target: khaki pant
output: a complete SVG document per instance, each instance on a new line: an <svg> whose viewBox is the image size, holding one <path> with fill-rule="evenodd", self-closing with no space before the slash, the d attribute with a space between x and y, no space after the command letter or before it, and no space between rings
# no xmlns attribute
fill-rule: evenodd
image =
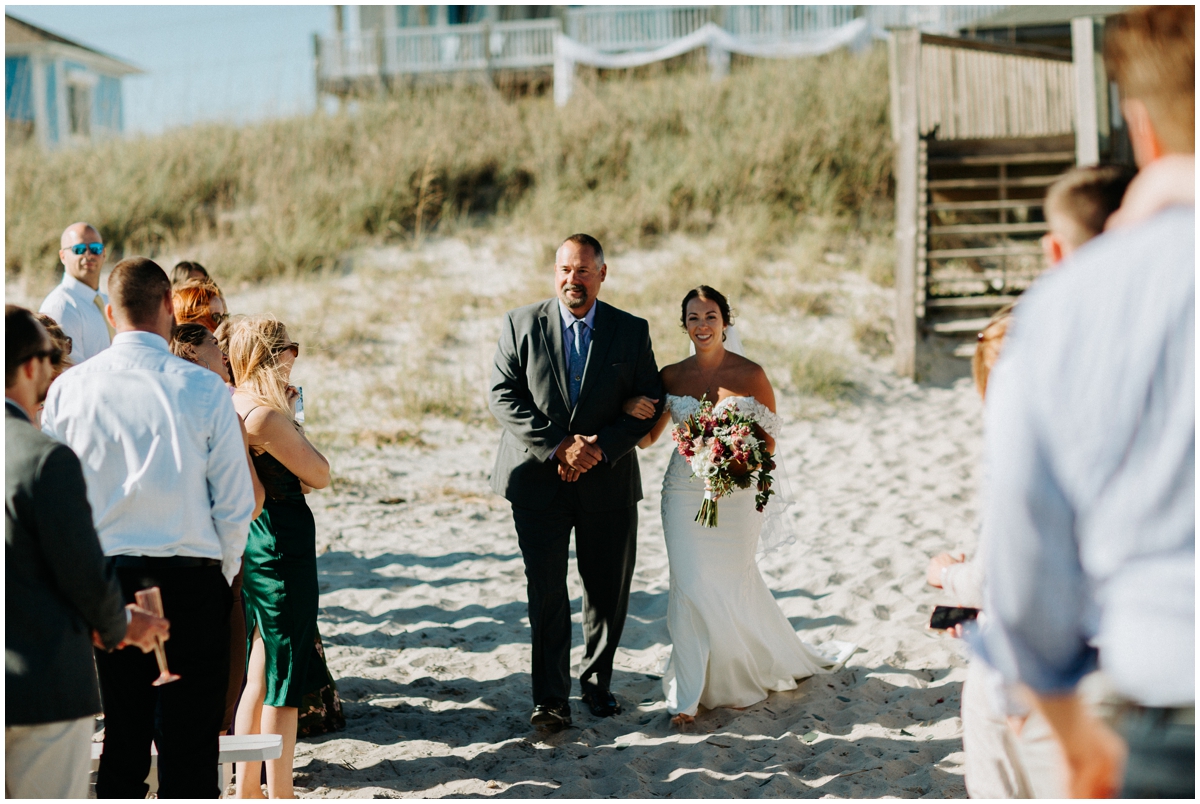
<svg viewBox="0 0 1200 804"><path fill-rule="evenodd" d="M92 715L81 719L33 725L5 726L6 754L5 771L6 779L6 798L87 798L89 781L91 741L95 720Z"/></svg>
<svg viewBox="0 0 1200 804"><path fill-rule="evenodd" d="M1019 736L1012 731L1004 714L996 711L988 693L988 685L992 683L987 666L978 660L971 660L962 694L962 710L965 782L969 797L995 799L1018 798L1062 798L1066 796L1065 766L1060 748L1046 720L1036 711L1029 716Z"/></svg>

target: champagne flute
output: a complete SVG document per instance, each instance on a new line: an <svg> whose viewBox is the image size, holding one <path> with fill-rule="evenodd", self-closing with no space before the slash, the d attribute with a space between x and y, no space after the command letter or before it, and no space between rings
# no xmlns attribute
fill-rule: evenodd
<svg viewBox="0 0 1200 804"><path fill-rule="evenodd" d="M135 592L135 597L137 605L159 618L164 617L164 613L160 589L156 586ZM180 676L169 672L162 637L155 639L154 651L160 671L160 676L151 684L155 686L161 686L180 679Z"/></svg>

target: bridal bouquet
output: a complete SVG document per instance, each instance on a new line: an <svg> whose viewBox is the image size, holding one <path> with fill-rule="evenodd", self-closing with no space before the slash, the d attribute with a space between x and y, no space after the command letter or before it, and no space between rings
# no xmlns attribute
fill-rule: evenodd
<svg viewBox="0 0 1200 804"><path fill-rule="evenodd" d="M770 471L775 468L775 464L763 441L754 435L755 418L739 411L735 402L716 414L710 401L701 401L700 410L675 426L672 436L681 455L688 459L694 475L705 482L704 499L695 520L705 527L718 527L718 500L738 489L747 489L754 483L758 492L755 499L757 511L762 512L773 492Z"/></svg>

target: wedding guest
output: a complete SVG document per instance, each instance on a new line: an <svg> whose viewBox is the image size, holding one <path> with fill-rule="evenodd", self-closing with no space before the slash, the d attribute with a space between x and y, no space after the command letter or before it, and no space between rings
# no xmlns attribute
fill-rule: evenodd
<svg viewBox="0 0 1200 804"><path fill-rule="evenodd" d="M105 747L96 785L98 797L144 798L152 738L158 744L159 797L218 797L218 739L229 673L230 584L239 569L254 500L243 443L229 392L214 373L171 356L168 347L173 321L169 279L159 266L146 258L131 258L118 263L111 274L109 316L118 333L110 349L64 374L52 387L45 405L44 430L72 448L80 457L103 552L112 559L126 600L145 587L159 586L166 615L172 622L172 638L165 648L168 666L182 678L162 687L151 686L159 672L154 658L125 652L95 654L105 710Z"/></svg>
<svg viewBox="0 0 1200 804"><path fill-rule="evenodd" d="M199 323L212 333L227 316L224 300L220 290L210 279L188 280L172 290L173 307L176 324Z"/></svg>
<svg viewBox="0 0 1200 804"><path fill-rule="evenodd" d="M985 455L989 487L985 496L983 544L989 620L980 633L986 660L1011 680L1029 685L1064 749L1073 796L1194 797L1195 597L1195 220L1193 207L1171 207L1136 226L1115 230L1081 248L1061 269L1040 280L1023 298L991 380L985 418ZM1105 65L1118 82L1136 162L1143 167L1168 154L1194 154L1194 7L1140 7L1110 18L1105 45ZM1098 664L1124 702L1115 730L1089 712L1076 690L1078 681Z"/></svg>
<svg viewBox="0 0 1200 804"><path fill-rule="evenodd" d="M105 560L92 520L80 461L70 449L34 428L32 422L53 378L53 360L59 349L29 310L6 304L5 462L6 466L5 792L7 798L87 798L93 717L102 710L93 664L92 644L106 652L132 644L145 651L169 636L168 622L132 605L124 607L121 589L111 565Z"/></svg>
<svg viewBox="0 0 1200 804"><path fill-rule="evenodd" d="M228 733L233 721L236 703L242 689L247 655L245 617L242 598L244 566L234 578L231 588L232 608L230 618L230 673L221 732ZM175 325L172 331L171 352L177 356L213 371L230 387L230 375L227 356L221 351L213 334L199 323ZM246 458L254 491L255 507L252 518L257 518L261 512L266 493L259 479L249 452L249 438L239 416L239 425L246 448Z"/></svg>
<svg viewBox="0 0 1200 804"><path fill-rule="evenodd" d="M74 362L80 363L96 355L110 345L114 332L104 313L109 298L99 290L101 271L104 261L104 243L98 231L88 223L78 222L67 227L61 235L59 257L64 267L63 280L46 296L38 311L53 318L74 343L71 355Z"/></svg>
<svg viewBox="0 0 1200 804"><path fill-rule="evenodd" d="M229 361L227 355L222 351L214 334L201 323L184 323L173 326L169 350L177 356L208 369L216 374L228 385L230 381Z"/></svg>
<svg viewBox="0 0 1200 804"><path fill-rule="evenodd" d="M995 670L976 657L969 661L961 699L964 755L964 780L970 798L1063 798L1067 793L1062 766L1062 754L1045 719L1033 710L1027 694L1017 686L1007 684ZM944 553L931 559L927 572L928 585L943 589L955 605L982 608L984 604L984 581L982 563L977 560L966 561L964 555ZM1012 306L999 311L981 332L972 361L973 376L980 398L985 400L989 374L999 355L1012 315Z"/></svg>
<svg viewBox="0 0 1200 804"><path fill-rule="evenodd" d="M1043 208L1049 231L1041 240L1048 265L1055 266L1088 241L1101 234L1109 217L1120 207L1124 194L1134 174L1132 170L1122 166L1109 165L1072 168L1055 181L1048 189Z"/></svg>
<svg viewBox="0 0 1200 804"><path fill-rule="evenodd" d="M962 700L965 783L972 798L1061 798L1067 794L1060 752L1045 719L1033 712L1027 695L1016 686L1006 685L996 671L975 658L969 664ZM1107 218L1117 209L1132 174L1119 166L1074 168L1049 187L1044 207L1050 231L1041 240L1047 260L1053 269L1085 243L1103 232ZM944 589L956 605L982 608L984 581L982 562L944 553L932 558L927 573L928 584ZM986 398L988 379L998 357L1015 308L1011 305L998 312L980 334L972 360L972 373L980 398Z"/></svg>
<svg viewBox="0 0 1200 804"><path fill-rule="evenodd" d="M210 279L210 275L204 267L197 262L189 261L180 261L173 267L171 275L171 282L173 287L177 287L191 280L205 280Z"/></svg>
<svg viewBox="0 0 1200 804"><path fill-rule="evenodd" d="M50 338L53 346L57 349L51 360L52 375L50 380L51 384L67 369L74 364L70 357L72 346L71 338L65 334L55 321L49 316L42 313L35 313L35 318L43 326ZM41 425L41 415L43 403L39 402L32 424L40 429Z"/></svg>
<svg viewBox="0 0 1200 804"><path fill-rule="evenodd" d="M266 777L269 797L293 797L292 774L299 709L305 694L319 689L327 682L324 664L316 649L318 598L314 519L303 495L315 488L324 488L330 481L329 462L309 441L294 416L296 390L288 381L301 347L289 338L285 325L270 316L255 316L239 320L229 333L229 356L237 389L233 400L248 430L252 457L267 494L263 512L252 524L245 555L246 564L243 595L251 638L246 686L236 716L235 729L238 734L281 734L284 740L281 758L267 762ZM238 797L261 797L259 762L237 763Z"/></svg>
<svg viewBox="0 0 1200 804"><path fill-rule="evenodd" d="M56 360L52 362L53 375L51 382L74 364L70 357L73 346L72 340L61 328L54 319L43 313L36 313L35 317L47 332L54 346L60 350Z"/></svg>

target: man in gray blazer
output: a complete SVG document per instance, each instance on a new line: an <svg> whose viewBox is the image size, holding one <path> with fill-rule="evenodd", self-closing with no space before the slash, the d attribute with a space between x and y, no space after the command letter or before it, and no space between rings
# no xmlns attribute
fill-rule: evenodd
<svg viewBox="0 0 1200 804"><path fill-rule="evenodd" d="M86 798L94 715L101 710L92 645L108 650L131 644L150 651L156 637L167 637L167 622L131 605L123 609L122 593L114 571L103 555L93 524L80 463L71 449L40 432L31 424L50 384L54 351L49 335L28 310L6 304L5 484L6 488L5 770L7 798Z"/></svg>
<svg viewBox="0 0 1200 804"><path fill-rule="evenodd" d="M583 585L583 630L586 648L580 675L582 698L595 716L606 717L621 711L609 688L615 651L624 625L635 558L638 501L643 497L635 447L659 416L641 420L622 413L625 400L641 394L658 401L658 414L662 411L662 388L646 322L596 299L607 272L600 242L587 234L575 234L565 240L556 253L555 282L557 298L508 312L495 356L489 407L504 429L492 478L492 488L510 501L526 571L532 642L533 725L549 727L569 726L571 622L566 578L571 530L575 531L577 566Z"/></svg>

